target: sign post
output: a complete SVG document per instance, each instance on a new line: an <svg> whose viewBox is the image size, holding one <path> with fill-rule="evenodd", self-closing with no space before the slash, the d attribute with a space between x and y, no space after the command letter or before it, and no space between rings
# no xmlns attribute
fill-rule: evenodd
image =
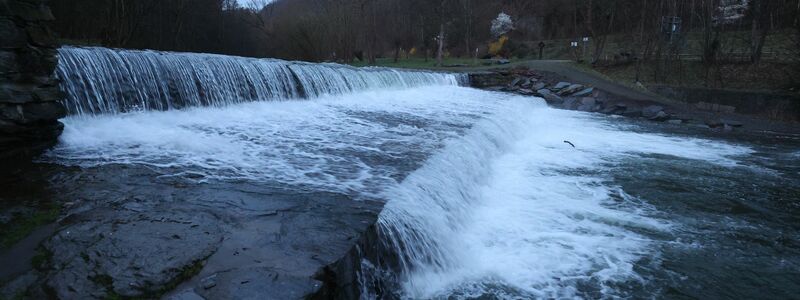
<svg viewBox="0 0 800 300"><path fill-rule="evenodd" d="M581 56L584 61L586 60L585 55L587 51L586 52L587 45L589 41L589 37L583 37L582 39L583 43L583 47L582 54Z"/></svg>

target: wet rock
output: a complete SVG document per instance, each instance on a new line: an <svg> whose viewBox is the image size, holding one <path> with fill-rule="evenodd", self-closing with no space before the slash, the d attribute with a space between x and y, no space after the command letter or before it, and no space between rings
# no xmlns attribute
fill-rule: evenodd
<svg viewBox="0 0 800 300"><path fill-rule="evenodd" d="M565 98L562 103L561 107L565 109L569 109L572 110L577 108L578 104L578 100L574 98Z"/></svg>
<svg viewBox="0 0 800 300"><path fill-rule="evenodd" d="M614 105L607 107L601 111L602 113L607 114L621 114L625 112L627 108L627 104L619 103Z"/></svg>
<svg viewBox="0 0 800 300"><path fill-rule="evenodd" d="M521 87L528 89L530 89L532 85L532 83L531 79L528 78L524 78L521 84Z"/></svg>
<svg viewBox="0 0 800 300"><path fill-rule="evenodd" d="M642 116L646 118L655 118L659 113L663 111L663 107L662 106L654 105L653 105L645 107L642 111Z"/></svg>
<svg viewBox="0 0 800 300"><path fill-rule="evenodd" d="M677 119L670 119L672 120L668 120L667 123L673 124L675 125L679 125L683 123L683 120Z"/></svg>
<svg viewBox="0 0 800 300"><path fill-rule="evenodd" d="M591 97L585 97L581 98L581 104L584 105L595 106L597 103L596 99Z"/></svg>
<svg viewBox="0 0 800 300"><path fill-rule="evenodd" d="M629 117L641 117L642 115L642 111L640 108L636 107L627 107L625 111L621 114L624 116Z"/></svg>
<svg viewBox="0 0 800 300"><path fill-rule="evenodd" d="M43 245L53 255L50 264L53 268L47 277L46 284L59 299L82 299L112 294L124 297L135 297L157 291L183 276L187 270L191 270L216 251L222 236L215 218L205 213L184 211L178 209L161 210L152 206L146 215L132 210L97 208L68 217L65 221L69 223Z"/></svg>
<svg viewBox="0 0 800 300"><path fill-rule="evenodd" d="M547 89L542 89L537 91L538 94L543 98L550 104L562 104L565 100L559 96L554 94Z"/></svg>
<svg viewBox="0 0 800 300"><path fill-rule="evenodd" d="M722 127L726 124L720 120L716 119L712 119L710 120L706 120L705 123L709 128L717 128Z"/></svg>
<svg viewBox="0 0 800 300"><path fill-rule="evenodd" d="M519 93L523 95L531 95L535 94L535 92L529 89L521 88L523 89L518 90L518 94Z"/></svg>
<svg viewBox="0 0 800 300"><path fill-rule="evenodd" d="M723 119L719 121L721 122L728 126L735 127L742 127L743 125L743 123L738 121L727 119Z"/></svg>
<svg viewBox="0 0 800 300"><path fill-rule="evenodd" d="M670 119L670 115L663 111L659 111L655 116L652 116L648 118L649 120L656 121L665 121L669 119Z"/></svg>
<svg viewBox="0 0 800 300"><path fill-rule="evenodd" d="M577 108L577 110L582 111L588 112L595 111L595 110L597 106L597 102L594 98L588 97L583 97L585 98L581 98L580 104Z"/></svg>
<svg viewBox="0 0 800 300"><path fill-rule="evenodd" d="M506 88L502 86L493 86L491 87L486 88L486 90L493 91L502 91Z"/></svg>
<svg viewBox="0 0 800 300"><path fill-rule="evenodd" d="M538 82L538 83L532 85L531 89L537 91L545 88L546 86L546 84L542 82Z"/></svg>
<svg viewBox="0 0 800 300"><path fill-rule="evenodd" d="M577 84L573 84L569 86L560 90L558 94L562 96L571 95L576 92L582 89L583 87L583 85Z"/></svg>
<svg viewBox="0 0 800 300"><path fill-rule="evenodd" d="M216 280L217 274L215 274L210 276L209 276L201 280L201 284L202 288L207 289L209 289L215 287L217 284Z"/></svg>
<svg viewBox="0 0 800 300"><path fill-rule="evenodd" d="M559 91L571 85L571 83L567 82L558 82L552 89L552 90L557 91Z"/></svg>
<svg viewBox="0 0 800 300"><path fill-rule="evenodd" d="M191 289L187 289L178 293L167 298L167 300L206 300Z"/></svg>
<svg viewBox="0 0 800 300"><path fill-rule="evenodd" d="M35 102L31 103L27 103L14 105L0 105L0 118L1 118L23 124L28 124L42 121L59 119L66 116L66 111L62 104L57 102Z"/></svg>
<svg viewBox="0 0 800 300"><path fill-rule="evenodd" d="M268 268L260 267L254 267L227 272L222 272L218 274L218 285L212 289L206 289L197 291L200 295L207 299L302 299L318 290L321 286L321 282L310 278L299 278L284 274L280 274L276 271Z"/></svg>
<svg viewBox="0 0 800 300"><path fill-rule="evenodd" d="M21 104L34 101L33 94L33 87L26 85L16 85L4 84L0 86L0 103L6 103Z"/></svg>
<svg viewBox="0 0 800 300"><path fill-rule="evenodd" d="M586 88L574 94L573 95L573 96L578 97L585 97L590 95L594 92L594 88L590 87L588 88Z"/></svg>
<svg viewBox="0 0 800 300"><path fill-rule="evenodd" d="M511 87L515 87L519 85L521 82L522 80L523 79L518 77L514 79L509 85Z"/></svg>

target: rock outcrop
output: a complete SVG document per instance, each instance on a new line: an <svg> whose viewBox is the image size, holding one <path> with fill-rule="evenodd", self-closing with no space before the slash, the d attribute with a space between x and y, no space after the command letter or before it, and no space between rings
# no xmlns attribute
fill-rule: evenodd
<svg viewBox="0 0 800 300"><path fill-rule="evenodd" d="M65 109L61 103L62 95L58 88L58 84L53 73L58 62L57 55L57 42L48 25L54 18L46 4L46 0L0 0L0 158L23 154L33 154L52 145L64 127L58 120L65 115Z"/></svg>

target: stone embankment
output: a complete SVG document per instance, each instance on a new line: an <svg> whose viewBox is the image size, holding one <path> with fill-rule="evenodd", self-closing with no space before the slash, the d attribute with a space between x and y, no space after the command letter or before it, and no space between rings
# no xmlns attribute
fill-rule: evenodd
<svg viewBox="0 0 800 300"><path fill-rule="evenodd" d="M48 147L54 143L64 126L57 120L65 115L65 109L60 102L62 98L57 81L53 74L58 61L57 56L57 42L47 25L55 19L43 0L0 0L0 158L21 154L31 154Z"/></svg>
<svg viewBox="0 0 800 300"><path fill-rule="evenodd" d="M550 106L557 108L645 119L657 122L666 122L672 124L685 124L715 129L730 130L745 126L745 123L735 118L728 118L724 115L720 114L699 113L687 110L685 106L666 104L662 102L628 98L622 95L612 94L595 87L572 82L567 78L554 73L523 69L514 69L475 73L470 74L471 83L473 87L495 91L508 92L528 96L542 97Z"/></svg>

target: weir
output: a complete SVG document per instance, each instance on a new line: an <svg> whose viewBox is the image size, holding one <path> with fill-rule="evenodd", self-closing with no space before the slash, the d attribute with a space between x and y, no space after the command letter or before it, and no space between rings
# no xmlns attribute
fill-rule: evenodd
<svg viewBox="0 0 800 300"><path fill-rule="evenodd" d="M88 48L64 47L59 50L60 61L57 70L57 75L61 81L61 88L66 94L65 105L70 115L110 114L144 110L170 110L191 107L213 106L218 107L244 102L288 100L302 98L317 98L324 95L334 95L368 90L419 87L429 85L467 85L467 75L418 71L406 71L384 68L357 68L331 63L319 63L292 62L274 59L260 59L206 54Z"/></svg>
<svg viewBox="0 0 800 300"><path fill-rule="evenodd" d="M550 109L542 99L462 87L469 81L465 75L420 71L406 71L202 54L62 47L58 73L70 115L62 120L66 127L58 145L41 159L59 175L50 188L57 204L81 199L42 247L52 254L38 281L51 294L64 299L110 296L158 298L262 298L366 299L509 298L640 298L651 295L660 273L660 248L671 242L677 224L625 189L616 177L640 176L639 165L660 168L676 162L687 169L734 169L751 148L697 138L650 132L597 115Z"/></svg>

